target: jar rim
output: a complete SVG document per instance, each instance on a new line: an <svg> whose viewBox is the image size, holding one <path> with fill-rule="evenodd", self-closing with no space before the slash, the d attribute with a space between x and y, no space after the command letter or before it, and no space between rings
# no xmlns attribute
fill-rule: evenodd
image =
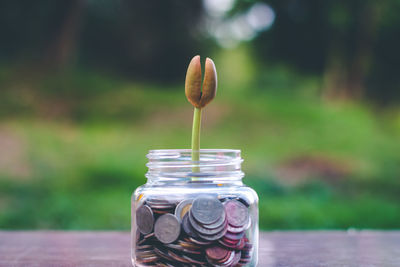
<svg viewBox="0 0 400 267"><path fill-rule="evenodd" d="M193 161L191 157L192 153L192 149L158 149L154 150L149 150L149 152L146 156L149 160L148 166L153 162L161 163L174 164L175 161L178 164L182 164L182 162L186 162L186 164L196 164L202 165L210 163L210 160L215 161L219 163L239 160L242 162L243 160L241 157L241 150L237 149L201 149L198 151L200 156L198 161Z"/></svg>
<svg viewBox="0 0 400 267"><path fill-rule="evenodd" d="M216 153L220 152L229 153L239 153L242 151L239 149L200 149L199 152L202 153ZM192 149L151 149L153 150L149 150L149 154L151 153L158 154L156 153L173 152L192 152Z"/></svg>
<svg viewBox="0 0 400 267"><path fill-rule="evenodd" d="M213 177L217 177L228 180L235 180L243 178L243 173L241 170L241 163L244 161L241 157L241 150L235 149L203 149L199 150L199 160L195 161L192 160L192 149L158 149L156 150L150 150L146 157L150 160L146 165L148 168L147 177L153 179L159 179L160 177L169 178L189 178L196 177L196 179L202 177L205 179L210 179Z"/></svg>

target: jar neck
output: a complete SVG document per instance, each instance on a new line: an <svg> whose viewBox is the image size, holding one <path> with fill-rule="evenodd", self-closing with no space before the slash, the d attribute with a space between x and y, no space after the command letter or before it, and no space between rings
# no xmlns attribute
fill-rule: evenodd
<svg viewBox="0 0 400 267"><path fill-rule="evenodd" d="M192 161L191 155L193 150L187 149L178 149L176 150L151 150L147 156L149 160L147 164L148 170L146 176L148 180L146 184L157 184L174 185L179 184L186 185L190 184L192 185L213 184L221 186L224 185L242 185L242 179L244 174L241 170L241 164L243 160L240 155L240 150L216 149L203 149L199 151L200 161Z"/></svg>

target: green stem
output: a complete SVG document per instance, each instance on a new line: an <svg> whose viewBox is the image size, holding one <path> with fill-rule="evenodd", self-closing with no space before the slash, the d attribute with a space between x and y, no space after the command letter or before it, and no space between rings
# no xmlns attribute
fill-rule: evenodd
<svg viewBox="0 0 400 267"><path fill-rule="evenodd" d="M201 116L201 112L202 112L201 108L196 108L195 106L194 111L193 121L192 136L192 141L191 145L192 151L192 161L197 162L200 160L200 134ZM195 172L199 172L201 167L197 166L193 167L192 171Z"/></svg>

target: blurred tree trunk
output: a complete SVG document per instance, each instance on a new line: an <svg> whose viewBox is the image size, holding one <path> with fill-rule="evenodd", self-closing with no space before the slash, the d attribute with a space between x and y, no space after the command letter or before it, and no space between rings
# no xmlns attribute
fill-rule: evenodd
<svg viewBox="0 0 400 267"><path fill-rule="evenodd" d="M346 86L346 68L345 70L346 62L344 53L345 47L341 38L336 38L331 43L329 49L327 62L325 70L323 77L323 97L326 99L343 98L343 90Z"/></svg>
<svg viewBox="0 0 400 267"><path fill-rule="evenodd" d="M355 54L352 62L350 62L348 75L347 86L350 97L357 98L363 97L365 92L365 82L370 70L373 53L373 44L375 40L380 14L380 6L379 1L368 1L364 8L361 11L361 15L358 22L359 28L357 40L357 44Z"/></svg>
<svg viewBox="0 0 400 267"><path fill-rule="evenodd" d="M85 1L86 0L70 0L69 3L69 7L65 13L63 21L61 22L60 29L56 35L55 34L55 39L52 43L49 49L46 60L46 66L50 68L62 69L64 67L68 64L75 53L77 44L78 35L81 23Z"/></svg>
<svg viewBox="0 0 400 267"><path fill-rule="evenodd" d="M379 21L381 6L378 1L366 1L359 9L360 14L358 15L355 42L355 48L351 49L352 53L347 49L345 42L340 36L337 35L330 48L326 68L323 79L323 93L324 97L330 99L334 98L347 99L359 99L363 97L365 92L365 82L369 72L373 55L373 45L375 38Z"/></svg>

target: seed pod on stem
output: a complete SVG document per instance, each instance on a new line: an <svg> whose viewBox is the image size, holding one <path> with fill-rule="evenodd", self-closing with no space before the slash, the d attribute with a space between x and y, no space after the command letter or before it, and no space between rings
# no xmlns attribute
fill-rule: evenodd
<svg viewBox="0 0 400 267"><path fill-rule="evenodd" d="M196 55L189 64L187 71L185 85L185 93L188 100L194 107L194 112L192 134L192 161L197 162L200 160L200 134L201 112L204 107L213 100L216 94L217 86L217 75L214 63L210 58L206 58L205 67L205 72L203 84L201 88L201 80L202 76L201 69L200 56ZM193 168L193 172L199 172L199 166Z"/></svg>

